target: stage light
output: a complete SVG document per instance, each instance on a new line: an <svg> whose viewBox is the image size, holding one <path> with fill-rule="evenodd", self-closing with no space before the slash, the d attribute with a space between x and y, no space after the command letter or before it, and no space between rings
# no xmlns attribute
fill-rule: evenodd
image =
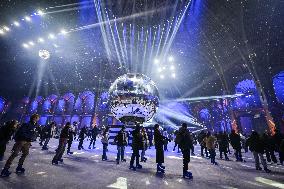
<svg viewBox="0 0 284 189"><path fill-rule="evenodd" d="M168 58L169 62L173 62L174 60L173 56L171 56Z"/></svg>
<svg viewBox="0 0 284 189"><path fill-rule="evenodd" d="M1 28L0 31L0 35L4 35L5 33Z"/></svg>
<svg viewBox="0 0 284 189"><path fill-rule="evenodd" d="M159 64L159 59L155 59L154 62L154 64Z"/></svg>
<svg viewBox="0 0 284 189"><path fill-rule="evenodd" d="M29 48L29 45L25 43L22 45L24 48Z"/></svg>
<svg viewBox="0 0 284 189"><path fill-rule="evenodd" d="M29 45L34 46L35 45L33 41L31 41L30 40Z"/></svg>
<svg viewBox="0 0 284 189"><path fill-rule="evenodd" d="M63 35L66 35L67 33L68 32L64 29L63 29L59 32Z"/></svg>
<svg viewBox="0 0 284 189"><path fill-rule="evenodd" d="M51 39L55 39L55 35L51 33L52 34L49 34L48 38Z"/></svg>
<svg viewBox="0 0 284 189"><path fill-rule="evenodd" d="M159 73L162 72L162 68L158 68L158 71Z"/></svg>
<svg viewBox="0 0 284 189"><path fill-rule="evenodd" d="M164 75L160 75L160 78L163 79L164 79Z"/></svg>
<svg viewBox="0 0 284 189"><path fill-rule="evenodd" d="M19 22L15 21L14 20L13 24L18 27L20 26Z"/></svg>
<svg viewBox="0 0 284 189"><path fill-rule="evenodd" d="M37 14L41 16L45 14L44 13L42 10L38 10L37 13Z"/></svg>
<svg viewBox="0 0 284 189"><path fill-rule="evenodd" d="M41 43L45 42L44 41L44 39L42 38L38 38L38 42Z"/></svg>
<svg viewBox="0 0 284 189"><path fill-rule="evenodd" d="M3 29L6 31L10 31L10 28L6 26L3 26Z"/></svg>
<svg viewBox="0 0 284 189"><path fill-rule="evenodd" d="M174 70L175 68L172 64L170 67L170 70Z"/></svg>
<svg viewBox="0 0 284 189"><path fill-rule="evenodd" d="M176 74L174 73L171 74L172 78L176 78Z"/></svg>
<svg viewBox="0 0 284 189"><path fill-rule="evenodd" d="M39 57L45 60L49 59L50 57L50 52L47 50L42 49L44 50L39 50Z"/></svg>
<svg viewBox="0 0 284 189"><path fill-rule="evenodd" d="M31 18L29 16L25 16L25 20L29 22L31 21Z"/></svg>

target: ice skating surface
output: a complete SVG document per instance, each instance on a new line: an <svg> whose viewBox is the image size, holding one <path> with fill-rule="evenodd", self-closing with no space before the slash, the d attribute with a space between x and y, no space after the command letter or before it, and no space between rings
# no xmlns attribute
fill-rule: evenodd
<svg viewBox="0 0 284 189"><path fill-rule="evenodd" d="M75 154L71 155L63 155L64 163L57 166L52 166L51 161L59 140L52 139L49 145L50 147L48 151L43 151L37 142L33 143L28 157L24 165L26 173L22 175L15 174L15 169L17 164L18 158L15 159L11 168L12 173L9 178L0 178L0 188L3 189L9 188L14 189L54 189L58 188L62 189L67 188L85 189L118 188L122 189L153 188L157 189L162 188L220 188L227 189L242 188L246 189L251 188L284 188L284 166L275 164L268 167L273 171L269 175L263 171L256 171L253 158L251 153L244 154L245 163L241 162L235 162L232 154L229 155L230 161L219 160L217 152L217 161L220 165L211 165L209 160L200 157L200 150L199 146L195 146L195 152L197 156L192 156L189 168L193 175L193 180L182 179L182 155L176 152L172 152L173 144L169 144L169 152L165 152L165 159L166 173L163 175L156 174L155 153L154 147L146 151L146 156L149 160L145 163L142 163L143 169L135 171L129 170L129 164L131 152L131 147L126 147L126 155L127 163L122 162L118 166L116 163L116 146L110 145L107 153L109 161L101 161L102 150L102 146L99 138L96 143L97 149L88 150L89 141L85 140L84 144L85 150L77 151L78 142L74 141L72 147ZM0 166L3 167L6 160L10 154L11 149L14 142L10 142L5 155L4 161L0 162Z"/></svg>

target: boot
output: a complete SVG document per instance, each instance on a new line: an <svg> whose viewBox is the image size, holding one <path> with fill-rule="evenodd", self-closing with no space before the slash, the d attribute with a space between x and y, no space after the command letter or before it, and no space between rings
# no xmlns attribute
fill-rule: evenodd
<svg viewBox="0 0 284 189"><path fill-rule="evenodd" d="M261 172L262 168L260 167L256 167L256 170L260 170Z"/></svg>
<svg viewBox="0 0 284 189"><path fill-rule="evenodd" d="M11 173L8 168L4 168L1 172L1 177L9 177L9 176Z"/></svg>
<svg viewBox="0 0 284 189"><path fill-rule="evenodd" d="M54 160L52 160L52 165L58 165L58 161Z"/></svg>
<svg viewBox="0 0 284 189"><path fill-rule="evenodd" d="M119 163L119 159L116 159L117 166Z"/></svg>
<svg viewBox="0 0 284 189"><path fill-rule="evenodd" d="M123 159L120 161L125 162L126 162L126 159Z"/></svg>
<svg viewBox="0 0 284 189"><path fill-rule="evenodd" d="M138 169L142 169L142 165L141 164L137 164L139 165L136 165L137 170Z"/></svg>
<svg viewBox="0 0 284 189"><path fill-rule="evenodd" d="M48 149L45 145L44 147L43 145L42 150L48 150Z"/></svg>
<svg viewBox="0 0 284 189"><path fill-rule="evenodd" d="M22 173L26 172L25 171L25 169L20 165L18 165L17 169L16 167L16 172L17 174Z"/></svg>
<svg viewBox="0 0 284 189"><path fill-rule="evenodd" d="M91 146L89 146L88 149L91 149Z"/></svg>
<svg viewBox="0 0 284 189"><path fill-rule="evenodd" d="M272 171L267 168L265 169L264 169L266 173L270 173Z"/></svg>
<svg viewBox="0 0 284 189"><path fill-rule="evenodd" d="M62 163L63 163L63 159L59 159L58 161Z"/></svg>
<svg viewBox="0 0 284 189"><path fill-rule="evenodd" d="M162 166L158 164L157 164L157 173L165 173L165 171L164 168L162 168ZM163 166L164 167L164 166Z"/></svg>
<svg viewBox="0 0 284 189"><path fill-rule="evenodd" d="M183 178L193 179L191 178L193 178L192 173L188 171L184 171L183 174Z"/></svg>
<svg viewBox="0 0 284 189"><path fill-rule="evenodd" d="M69 151L68 150L67 154L73 154L73 152Z"/></svg>
<svg viewBox="0 0 284 189"><path fill-rule="evenodd" d="M130 165L129 169L133 169L131 170L136 171L136 168L132 165Z"/></svg>

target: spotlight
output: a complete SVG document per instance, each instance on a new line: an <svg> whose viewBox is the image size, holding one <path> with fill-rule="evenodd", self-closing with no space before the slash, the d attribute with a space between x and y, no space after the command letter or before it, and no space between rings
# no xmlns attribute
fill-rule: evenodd
<svg viewBox="0 0 284 189"><path fill-rule="evenodd" d="M171 74L172 78L176 78L176 74L174 73Z"/></svg>
<svg viewBox="0 0 284 189"><path fill-rule="evenodd" d="M41 43L45 42L44 41L44 39L42 38L38 38L38 42Z"/></svg>
<svg viewBox="0 0 284 189"><path fill-rule="evenodd" d="M158 71L159 73L162 72L162 68L158 68Z"/></svg>
<svg viewBox="0 0 284 189"><path fill-rule="evenodd" d="M154 64L158 64L159 62L158 58L157 60L156 58L154 61Z"/></svg>
<svg viewBox="0 0 284 189"><path fill-rule="evenodd" d="M25 20L29 22L31 21L31 18L29 16L25 16Z"/></svg>
<svg viewBox="0 0 284 189"><path fill-rule="evenodd" d="M24 42L22 46L25 48L29 48L29 45L25 43Z"/></svg>
<svg viewBox="0 0 284 189"><path fill-rule="evenodd" d="M37 14L41 16L45 14L44 13L42 10L38 10L37 13Z"/></svg>
<svg viewBox="0 0 284 189"><path fill-rule="evenodd" d="M163 79L164 79L164 75L160 75L160 78Z"/></svg>
<svg viewBox="0 0 284 189"><path fill-rule="evenodd" d="M5 33L1 28L0 31L0 35L4 35Z"/></svg>
<svg viewBox="0 0 284 189"><path fill-rule="evenodd" d="M171 56L168 58L169 62L173 62L174 60L173 56Z"/></svg>
<svg viewBox="0 0 284 189"><path fill-rule="evenodd" d="M20 26L19 22L15 21L14 20L13 24L18 27Z"/></svg>
<svg viewBox="0 0 284 189"><path fill-rule="evenodd" d="M63 29L59 32L63 35L66 35L67 33L68 32L64 29Z"/></svg>
<svg viewBox="0 0 284 189"><path fill-rule="evenodd" d="M170 70L174 70L175 68L172 64L170 67Z"/></svg>
<svg viewBox="0 0 284 189"><path fill-rule="evenodd" d="M6 31L10 31L10 28L6 26L3 26L3 29Z"/></svg>
<svg viewBox="0 0 284 189"><path fill-rule="evenodd" d="M50 52L47 50L42 49L44 50L39 50L39 57L45 60L49 59L50 57Z"/></svg>
<svg viewBox="0 0 284 189"><path fill-rule="evenodd" d="M49 34L48 38L51 39L55 39L55 35L51 33L52 34Z"/></svg>
<svg viewBox="0 0 284 189"><path fill-rule="evenodd" d="M34 46L35 45L33 41L31 41L30 40L29 45Z"/></svg>

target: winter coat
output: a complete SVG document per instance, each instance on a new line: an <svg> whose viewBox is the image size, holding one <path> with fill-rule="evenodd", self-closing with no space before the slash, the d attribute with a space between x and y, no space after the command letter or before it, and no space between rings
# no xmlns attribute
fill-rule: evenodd
<svg viewBox="0 0 284 189"><path fill-rule="evenodd" d="M101 142L106 145L108 144L109 134L108 132L105 132L102 136Z"/></svg>
<svg viewBox="0 0 284 189"><path fill-rule="evenodd" d="M1 127L0 128L0 142L3 143L7 143L11 138L15 131L15 129L14 129L9 125L7 124Z"/></svg>
<svg viewBox="0 0 284 189"><path fill-rule="evenodd" d="M68 139L70 132L70 127L69 126L65 126L61 131L60 135L60 139Z"/></svg>
<svg viewBox="0 0 284 189"><path fill-rule="evenodd" d="M264 143L262 139L257 135L252 135L248 138L247 143L248 147L249 146L250 151L260 153L262 153L263 155L264 151Z"/></svg>
<svg viewBox="0 0 284 189"><path fill-rule="evenodd" d="M241 148L241 140L240 135L235 133L231 133L230 135L230 139L232 147L237 150L240 150Z"/></svg>
<svg viewBox="0 0 284 189"><path fill-rule="evenodd" d="M52 125L47 125L42 129L43 137L44 138L51 138L52 136Z"/></svg>
<svg viewBox="0 0 284 189"><path fill-rule="evenodd" d="M164 163L164 152L163 148L164 142L165 137L162 135L159 129L155 129L154 132L154 139L156 151L156 163Z"/></svg>
<svg viewBox="0 0 284 189"><path fill-rule="evenodd" d="M127 134L126 132L121 130L122 131L119 131L114 140L114 141L117 145L118 146L126 146L127 144Z"/></svg>
<svg viewBox="0 0 284 189"><path fill-rule="evenodd" d="M144 150L148 148L148 136L146 132L145 133L141 133L142 137L142 147Z"/></svg>
<svg viewBox="0 0 284 189"><path fill-rule="evenodd" d="M192 138L190 133L187 129L181 128L179 131L180 142L179 145L180 149L183 150L187 151L191 149L193 144Z"/></svg>
<svg viewBox="0 0 284 189"><path fill-rule="evenodd" d="M96 127L94 127L91 131L91 136L93 139L97 139L96 138L99 132L99 129Z"/></svg>
<svg viewBox="0 0 284 189"><path fill-rule="evenodd" d="M223 152L227 152L227 149L229 145L229 140L227 135L226 134L223 134L219 135L218 143L219 145L219 151Z"/></svg>
<svg viewBox="0 0 284 189"><path fill-rule="evenodd" d="M15 141L24 141L31 142L36 140L37 134L36 130L37 124L30 121L30 122L22 124L21 126L16 133L15 137Z"/></svg>
<svg viewBox="0 0 284 189"><path fill-rule="evenodd" d="M86 138L85 137L86 132L87 134L87 129L84 127L83 127L80 132L79 134L79 138L82 139Z"/></svg>
<svg viewBox="0 0 284 189"><path fill-rule="evenodd" d="M216 139L213 135L211 135L209 136L205 138L204 137L204 141L208 150L212 150L215 149L215 145Z"/></svg>
<svg viewBox="0 0 284 189"><path fill-rule="evenodd" d="M267 134L263 134L263 137L262 137L264 145L264 149L269 151L273 151L275 150L275 146L272 136L270 136Z"/></svg>
<svg viewBox="0 0 284 189"><path fill-rule="evenodd" d="M137 149L141 150L143 146L142 141L142 136L139 129L136 129L132 131L132 138L133 136L132 141L132 147L133 149Z"/></svg>

